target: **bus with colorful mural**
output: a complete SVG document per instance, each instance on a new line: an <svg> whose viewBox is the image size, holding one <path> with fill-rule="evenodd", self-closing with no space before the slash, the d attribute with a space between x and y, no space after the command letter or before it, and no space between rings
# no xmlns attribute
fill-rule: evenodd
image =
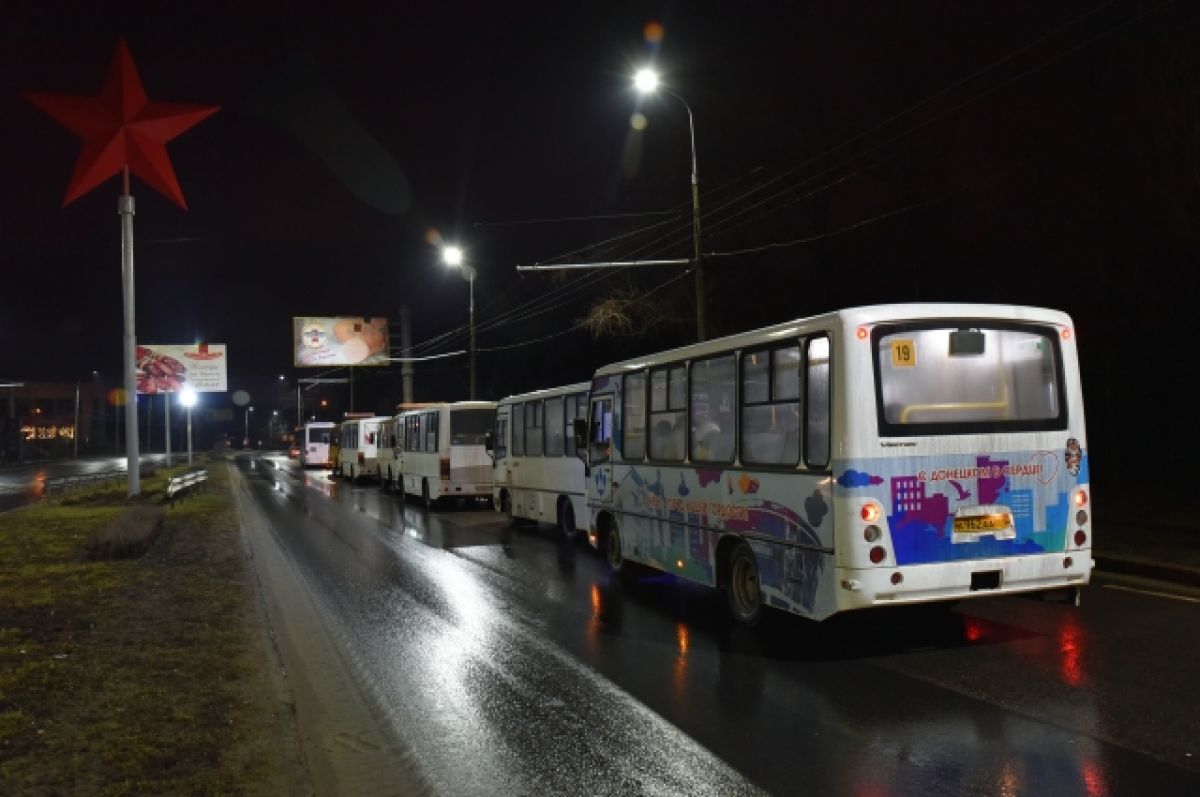
<svg viewBox="0 0 1200 797"><path fill-rule="evenodd" d="M575 449L574 422L586 417L588 382L505 397L498 403L495 422L495 431L491 441L494 471L493 504L511 522L522 520L554 524L566 540L574 540L577 532L577 518L585 518L583 464Z"/></svg>
<svg viewBox="0 0 1200 797"><path fill-rule="evenodd" d="M606 366L596 372L591 386L588 420L577 427L578 444L586 451L587 536L617 572L632 562L723 590L734 618L753 625L768 606L819 620L843 611L1027 592L1059 593L1075 599L1090 577L1092 534L1088 456L1074 327L1067 313L1035 307L949 303L881 305L840 310Z"/></svg>

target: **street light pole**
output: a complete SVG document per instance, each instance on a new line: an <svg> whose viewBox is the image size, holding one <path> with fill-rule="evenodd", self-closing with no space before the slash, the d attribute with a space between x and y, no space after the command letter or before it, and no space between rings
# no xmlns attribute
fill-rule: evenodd
<svg viewBox="0 0 1200 797"><path fill-rule="evenodd" d="M248 406L244 412L244 446L249 447L248 421L248 416L250 412L253 412L253 406Z"/></svg>
<svg viewBox="0 0 1200 797"><path fill-rule="evenodd" d="M469 284L469 400L476 400L476 348L474 306L474 285L476 270L470 265L463 262L463 252L458 246L445 246L442 251L443 260L447 266L458 268Z"/></svg>
<svg viewBox="0 0 1200 797"><path fill-rule="evenodd" d="M187 458L188 466L191 467L193 463L192 430L192 409L197 399L195 391L189 387L183 390L180 394L180 400L187 409Z"/></svg>
<svg viewBox="0 0 1200 797"><path fill-rule="evenodd" d="M674 91L660 87L656 72L649 69L642 69L634 78L636 88L643 93L652 93L659 90L679 101L684 107L688 116L691 163L692 230L693 248L693 266L696 296L696 332L698 341L706 341L706 318L705 285L701 249L700 203L698 170L695 137L694 117L691 107L683 97Z"/></svg>
<svg viewBox="0 0 1200 797"><path fill-rule="evenodd" d="M476 400L476 348L473 288L475 279L475 269L469 266L463 266L469 281L469 400Z"/></svg>

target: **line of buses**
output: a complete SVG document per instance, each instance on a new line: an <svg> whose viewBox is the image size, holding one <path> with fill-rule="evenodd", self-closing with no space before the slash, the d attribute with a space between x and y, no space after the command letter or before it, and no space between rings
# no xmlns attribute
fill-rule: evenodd
<svg viewBox="0 0 1200 797"><path fill-rule="evenodd" d="M587 382L510 396L498 402L456 402L401 407L395 416L350 418L339 424L308 424L302 458L306 465L326 465L348 480L378 479L384 489L418 498L427 508L454 497L488 503L510 520L551 523L571 539L579 528L615 572L648 567L723 591L734 619L754 625L768 606L818 620L846 610L1038 591L1076 600L1093 567L1089 466L1073 321L1063 312L1032 307L976 304L905 304L850 308L604 366Z"/></svg>

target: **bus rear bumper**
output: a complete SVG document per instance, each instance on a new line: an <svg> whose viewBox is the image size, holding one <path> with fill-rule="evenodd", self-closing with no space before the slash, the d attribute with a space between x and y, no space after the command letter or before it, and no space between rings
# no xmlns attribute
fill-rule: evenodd
<svg viewBox="0 0 1200 797"><path fill-rule="evenodd" d="M448 497L453 496L476 497L493 498L493 484L472 484L442 483L438 485L439 495Z"/></svg>
<svg viewBox="0 0 1200 797"><path fill-rule="evenodd" d="M865 569L836 568L838 610L849 610L886 605L897 605L969 599L1006 594L1047 591L1081 586L1088 583L1094 564L1090 550L1077 550L1055 554L985 559L924 565L885 567Z"/></svg>

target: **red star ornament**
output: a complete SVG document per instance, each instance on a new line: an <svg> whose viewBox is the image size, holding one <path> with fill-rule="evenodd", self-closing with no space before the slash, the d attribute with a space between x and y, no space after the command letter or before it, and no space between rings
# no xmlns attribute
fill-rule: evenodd
<svg viewBox="0 0 1200 797"><path fill-rule="evenodd" d="M84 96L25 92L21 95L83 139L84 144L63 200L64 207L128 167L133 174L186 210L187 206L165 147L166 143L217 111L220 107L191 104L149 102L126 43L123 37L119 42L99 96Z"/></svg>

